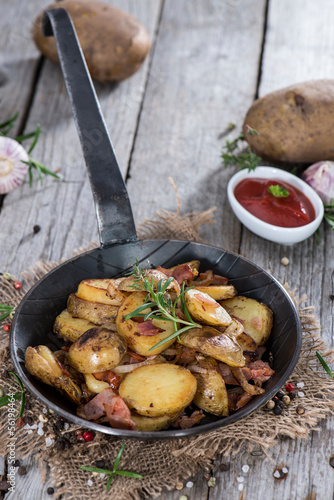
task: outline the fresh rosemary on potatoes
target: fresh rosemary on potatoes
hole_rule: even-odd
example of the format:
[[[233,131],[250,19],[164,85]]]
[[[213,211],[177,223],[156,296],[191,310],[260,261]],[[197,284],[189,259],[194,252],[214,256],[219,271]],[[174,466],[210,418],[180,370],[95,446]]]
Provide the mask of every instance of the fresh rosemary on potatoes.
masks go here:
[[[175,337],[179,337],[180,334],[192,328],[199,328],[202,326],[193,321],[187,309],[185,302],[184,295],[186,290],[183,282],[180,293],[173,302],[167,291],[170,284],[174,281],[173,277],[159,280],[156,286],[156,292],[154,289],[153,276],[149,279],[147,271],[140,268],[137,260],[130,275],[135,277],[133,288],[136,290],[144,289],[147,293],[145,301],[142,305],[123,318],[127,320],[135,317],[144,319],[144,321],[151,319],[165,320],[173,322],[175,332],[170,335],[148,350],[152,350],[164,344]],[[177,304],[180,303],[182,311],[186,319],[182,319],[177,314]],[[152,308],[151,311],[144,313],[148,308]],[[179,327],[180,324],[185,326]],[[188,290],[194,287],[189,287]]]

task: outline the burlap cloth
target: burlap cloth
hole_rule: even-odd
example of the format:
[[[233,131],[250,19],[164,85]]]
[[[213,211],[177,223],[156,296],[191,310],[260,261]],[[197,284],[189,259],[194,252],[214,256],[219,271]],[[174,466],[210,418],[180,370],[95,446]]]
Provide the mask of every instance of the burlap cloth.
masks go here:
[[[24,418],[31,417],[30,421],[38,423],[40,414],[48,420],[44,425],[44,435],[40,436],[34,429],[31,433],[23,427],[16,429],[16,456],[24,458],[32,454],[39,459],[43,471],[43,464],[47,463],[50,469],[52,484],[55,489],[54,499],[62,496],[65,500],[99,498],[100,500],[114,498],[120,500],[156,498],[164,489],[173,490],[179,482],[183,482],[198,471],[200,467],[208,468],[219,454],[237,454],[242,446],[262,448],[265,452],[282,437],[303,438],[316,428],[320,420],[334,414],[334,381],[322,368],[314,351],[319,350],[329,364],[334,360],[334,350],[329,350],[319,336],[319,326],[312,307],[302,307],[305,297],[298,299],[290,292],[298,309],[303,329],[303,339],[301,355],[290,381],[294,383],[303,382],[303,397],[297,397],[285,408],[283,414],[278,416],[264,407],[238,422],[217,430],[197,436],[170,440],[144,441],[115,438],[98,433],[90,443],[74,443],[66,451],[57,451],[55,445],[46,447],[46,437],[55,435],[53,425],[58,418],[27,393],[28,406]],[[155,237],[197,240],[199,224],[212,222],[212,210],[201,214],[187,214],[181,217],[179,205],[177,213],[160,212],[156,221],[147,221],[139,229],[142,237]],[[18,291],[5,279],[0,280],[0,302],[16,306],[30,286],[45,273],[54,267],[56,263],[42,263],[34,269],[22,275],[23,287]],[[106,478],[102,479],[97,475],[81,470],[79,466],[94,466],[97,460],[105,460],[105,469],[111,469],[122,443],[126,444],[119,469],[132,471],[143,475],[143,479],[116,476],[110,490],[106,492]],[[0,360],[2,369],[13,370],[8,347],[8,335],[1,327],[0,346]],[[8,439],[6,406],[0,410],[0,450],[6,450]],[[18,390],[15,382],[1,374],[0,385],[6,393]],[[69,428],[61,431],[62,435],[73,433],[78,428],[69,422]],[[300,415],[295,411],[301,404],[306,412]],[[93,483],[91,487],[86,483],[89,478]],[[19,401],[15,401],[18,409]]]

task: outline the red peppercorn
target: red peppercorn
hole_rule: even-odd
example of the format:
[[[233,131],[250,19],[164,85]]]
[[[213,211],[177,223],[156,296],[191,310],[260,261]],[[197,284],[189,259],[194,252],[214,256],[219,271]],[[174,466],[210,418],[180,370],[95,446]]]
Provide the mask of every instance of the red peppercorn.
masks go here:
[[[9,332],[10,330],[11,325],[9,324],[5,324],[3,327],[4,331]]]
[[[17,426],[20,427],[22,427],[23,426],[25,422],[24,423],[24,419],[25,418],[21,417],[19,418],[18,418],[17,422]]]
[[[94,439],[94,435],[91,431],[87,431],[83,433],[83,437],[86,442],[92,441]]]
[[[14,280],[14,288],[16,289],[20,289],[22,287],[22,283],[20,281],[16,280],[15,282]]]
[[[295,387],[293,383],[287,383],[285,387],[285,389],[287,392],[291,392],[294,391]]]

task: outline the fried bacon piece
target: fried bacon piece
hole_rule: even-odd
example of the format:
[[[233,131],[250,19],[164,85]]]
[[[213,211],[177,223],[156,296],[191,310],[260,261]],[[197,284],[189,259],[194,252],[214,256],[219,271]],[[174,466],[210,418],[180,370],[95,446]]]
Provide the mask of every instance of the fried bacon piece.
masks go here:
[[[235,367],[231,367],[231,371],[233,375],[237,380],[242,388],[248,393],[252,395],[257,395],[262,394],[266,391],[262,388],[248,383],[248,382],[242,370],[242,368]]]
[[[131,413],[128,407],[124,401],[120,396],[114,396],[111,401],[112,402],[104,405],[104,409],[109,423],[111,427],[119,429],[137,430],[137,426],[131,417]]]
[[[227,391],[228,397],[228,404],[230,412],[233,412],[239,409],[244,406],[251,400],[253,396],[250,394],[246,392],[241,388],[236,388]]]
[[[251,379],[258,382],[265,382],[276,372],[271,368],[270,368],[269,364],[260,360],[249,363],[241,369],[247,381]]]
[[[194,273],[191,267],[188,263],[181,265],[172,270],[163,268],[159,266],[155,269],[162,272],[168,277],[172,277],[180,284],[182,284],[185,280],[189,280],[193,279],[194,275]]]
[[[140,335],[147,336],[154,336],[163,331],[164,330],[154,325],[152,320],[148,319],[146,321],[138,323],[138,331]]]
[[[106,388],[87,403],[85,405],[78,408],[78,414],[87,420],[96,420],[103,416],[105,412],[104,407],[105,404],[109,404],[116,395],[116,393],[110,388]]]
[[[205,416],[202,411],[203,410],[196,410],[189,416],[183,414],[174,422],[173,426],[175,427],[179,427],[182,429],[187,429],[192,427],[198,423]]]

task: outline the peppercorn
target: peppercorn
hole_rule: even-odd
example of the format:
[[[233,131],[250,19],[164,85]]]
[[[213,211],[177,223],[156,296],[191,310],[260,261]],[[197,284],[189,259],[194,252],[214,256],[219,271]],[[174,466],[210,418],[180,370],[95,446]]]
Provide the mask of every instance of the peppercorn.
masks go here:
[[[63,430],[64,428],[64,421],[59,419],[55,422],[54,426],[56,429],[57,430]]]
[[[74,434],[76,435],[74,436],[82,435],[82,430],[78,430],[80,429],[76,430]]]
[[[287,392],[291,392],[294,391],[295,387],[293,383],[287,383],[285,387],[285,389]]]
[[[275,407],[275,402],[273,400],[269,400],[267,403],[267,405],[266,405],[269,410],[273,410]]]
[[[100,468],[104,469],[106,465],[105,461],[103,460],[99,460],[95,462],[95,466],[98,468]]]
[[[291,401],[289,396],[288,395],[284,395],[282,399],[282,402],[287,405],[291,402],[289,401]]]
[[[25,418],[24,416],[25,423],[31,426],[32,424],[33,426],[33,422],[34,422],[32,417],[30,416],[26,416]]]
[[[280,407],[282,409],[284,405],[284,403],[280,400],[276,401],[275,400],[275,405],[276,407]]]
[[[297,406],[296,410],[297,414],[301,415],[305,413],[305,408],[303,406],[299,405],[300,406]]]
[[[17,458],[14,463],[14,467],[19,467],[20,466],[20,462]]]
[[[87,431],[83,433],[83,437],[86,442],[89,442],[93,440],[94,439],[94,435],[91,431]]]
[[[277,415],[281,415],[282,411],[282,408],[281,407],[276,405],[274,409],[273,410],[274,414]]]
[[[65,448],[65,443],[66,441],[62,438],[58,438],[55,443],[55,445],[54,445],[56,450],[59,451],[63,451]]]
[[[334,468],[334,456],[331,456],[329,460],[329,462],[330,466]]]
[[[7,332],[11,331],[10,330],[11,325],[10,324],[6,324],[3,326],[3,330]]]
[[[281,391],[279,391],[276,393],[276,397],[280,399],[281,400],[284,395],[285,394]]]
[[[42,228],[38,225],[34,225],[33,227],[33,231],[36,235],[41,229]]]
[[[86,441],[85,440],[82,434],[81,434],[76,437],[76,441],[80,443],[81,441],[82,443]]]
[[[23,417],[19,417],[17,421],[17,425],[18,427],[22,427],[25,423],[24,419]]]
[[[47,490],[47,494],[52,495],[54,492],[55,491],[53,487],[48,487]]]
[[[16,280],[14,282],[14,288],[16,289],[20,289],[22,287],[22,283],[20,281]]]
[[[68,440],[71,444],[75,444],[77,442],[77,438],[76,436],[72,434],[72,435],[69,436]]]
[[[293,391],[289,392],[290,401],[291,400],[295,399],[296,395],[297,394]]]
[[[25,466],[19,466],[17,472],[18,474],[22,476],[25,475],[26,475],[27,471]]]

